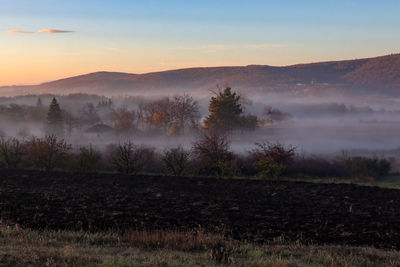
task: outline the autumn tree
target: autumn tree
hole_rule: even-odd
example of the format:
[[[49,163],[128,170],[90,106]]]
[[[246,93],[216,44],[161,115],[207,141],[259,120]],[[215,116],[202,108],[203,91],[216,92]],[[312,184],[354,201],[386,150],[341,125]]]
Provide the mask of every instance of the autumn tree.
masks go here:
[[[171,121],[172,121],[172,117],[171,102],[169,97],[165,97],[165,98],[140,105],[139,110],[140,108],[140,115],[143,122],[146,125],[151,129],[157,130],[161,130],[167,132],[169,126]]]
[[[140,105],[138,115],[139,113],[140,122],[152,129],[165,132],[169,135],[175,134],[184,133],[185,129],[197,128],[200,117],[198,103],[190,95],[178,95],[173,97],[167,97],[154,101]]]
[[[134,121],[136,116],[134,111],[129,111],[126,107],[122,107],[110,113],[111,120],[113,121],[113,125],[116,131],[120,133],[128,133],[133,130],[134,130],[135,126]]]
[[[50,105],[47,115],[47,134],[52,135],[62,136],[63,134],[63,115],[60,107],[55,97],[53,99]]]

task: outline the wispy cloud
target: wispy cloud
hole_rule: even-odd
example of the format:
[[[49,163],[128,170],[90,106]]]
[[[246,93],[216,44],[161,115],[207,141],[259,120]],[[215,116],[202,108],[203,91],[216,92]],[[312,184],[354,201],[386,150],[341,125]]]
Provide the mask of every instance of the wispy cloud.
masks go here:
[[[252,50],[259,49],[280,48],[284,48],[289,46],[285,44],[273,43],[259,43],[257,44],[240,44],[236,45],[224,44],[213,44],[197,46],[179,46],[178,49],[191,50],[201,50],[207,52],[215,52],[231,50],[236,49],[254,49]]]
[[[63,30],[53,29],[43,29],[37,32],[42,33],[51,34],[66,33],[72,33],[76,31]]]
[[[285,44],[271,43],[266,43],[262,44],[254,44],[244,45],[243,48],[253,49],[257,49],[274,48],[282,48],[287,47],[289,46]]]
[[[15,30],[9,30],[5,32],[8,34],[30,34],[34,32],[31,32],[27,31]]]

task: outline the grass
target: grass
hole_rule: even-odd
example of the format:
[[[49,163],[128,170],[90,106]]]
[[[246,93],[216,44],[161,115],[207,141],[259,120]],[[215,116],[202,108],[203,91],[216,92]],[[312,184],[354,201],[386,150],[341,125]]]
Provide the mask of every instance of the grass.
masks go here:
[[[135,231],[129,231],[124,234],[109,233],[96,233],[65,231],[41,231],[22,229],[17,226],[0,225],[0,265],[9,266],[218,266],[222,265],[245,266],[400,266],[400,251],[382,250],[369,247],[323,246],[304,245],[299,242],[289,244],[280,239],[265,245],[257,245],[249,243],[240,243],[215,234],[208,234],[202,230],[189,232],[171,231],[157,231],[153,232]]]
[[[400,189],[400,175],[398,174],[394,174],[389,176],[377,179],[377,186],[383,187],[386,188]]]
[[[383,188],[396,189],[400,189],[400,174],[393,174],[385,177],[377,178],[356,178],[348,179],[333,177],[317,178],[319,177],[281,177],[277,179],[271,179],[269,180],[278,181],[301,182],[315,183],[336,184],[356,184],[362,186],[375,186]]]

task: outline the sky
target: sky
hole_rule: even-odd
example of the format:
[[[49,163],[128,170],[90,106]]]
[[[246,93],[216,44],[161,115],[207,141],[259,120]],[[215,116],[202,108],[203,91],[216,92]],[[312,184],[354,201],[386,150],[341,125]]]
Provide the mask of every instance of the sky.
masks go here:
[[[246,65],[255,64],[280,66],[301,63],[380,56],[400,52],[400,0],[275,0],[201,0],[196,1],[182,0],[78,0],[0,0],[0,85],[33,84],[96,71],[111,71],[141,73],[189,67]]]

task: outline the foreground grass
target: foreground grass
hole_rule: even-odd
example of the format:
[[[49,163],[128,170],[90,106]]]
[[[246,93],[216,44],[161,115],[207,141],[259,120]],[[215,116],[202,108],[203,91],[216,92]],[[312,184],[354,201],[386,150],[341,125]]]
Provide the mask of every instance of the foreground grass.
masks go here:
[[[241,243],[215,235],[207,234],[203,231],[183,232],[174,231],[162,232],[146,232],[132,231],[121,235],[113,233],[96,233],[61,231],[36,231],[1,225],[0,230],[0,265],[11,266],[212,266],[223,265],[248,266],[400,266],[400,251],[380,250],[367,247],[321,246],[309,246],[298,243],[288,244],[278,240],[273,243],[261,246],[251,244]]]

